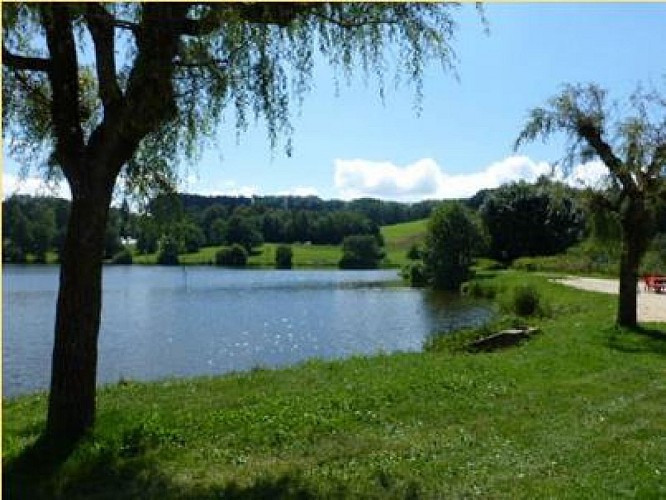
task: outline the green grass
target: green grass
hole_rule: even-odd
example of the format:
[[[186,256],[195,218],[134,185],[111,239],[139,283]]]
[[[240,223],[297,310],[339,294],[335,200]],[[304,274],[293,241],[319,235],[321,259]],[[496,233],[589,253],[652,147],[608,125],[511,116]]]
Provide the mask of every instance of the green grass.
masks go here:
[[[291,245],[293,252],[293,266],[297,268],[319,268],[336,267],[342,255],[341,246],[331,245],[316,245],[295,244]],[[267,243],[256,249],[248,260],[248,266],[255,267],[275,267],[275,253],[279,244]],[[222,247],[203,247],[198,252],[179,255],[180,263],[184,265],[209,265],[215,262],[215,253]],[[152,254],[134,255],[134,264],[155,264],[157,259],[157,253]]]
[[[596,249],[589,244],[583,243],[569,248],[566,252],[552,256],[525,257],[515,260],[512,265],[513,269],[525,271],[556,272],[575,275],[609,277],[619,277],[619,252],[616,248],[611,252]],[[641,260],[640,274],[666,273],[666,262],[662,253],[656,250],[648,250]]]
[[[530,498],[664,498],[666,494],[666,324],[634,331],[616,329],[612,323],[615,304],[612,296],[568,289],[537,276],[510,271],[483,280],[505,295],[519,285],[532,285],[552,305],[550,317],[528,319],[542,333],[522,346],[489,354],[453,354],[448,350],[363,357],[331,362],[313,361],[284,370],[262,370],[213,378],[118,384],[99,390],[98,425],[63,464],[41,467],[30,459],[16,460],[35,440],[44,423],[46,399],[43,393],[3,402],[3,432],[4,494],[11,498],[113,498]]]
[[[416,243],[421,243],[425,238],[428,219],[423,219],[415,221],[386,226],[382,226],[381,232],[385,240],[386,245],[397,250],[402,250],[406,253],[412,245]]]
[[[574,275],[608,277],[617,277],[619,269],[619,242],[612,252],[599,247],[588,241],[584,241],[557,255],[547,256],[525,257],[517,259],[512,263],[511,267],[517,270],[523,271],[556,272]]]
[[[395,267],[401,267],[409,262],[406,255],[409,249],[415,244],[422,243],[425,239],[426,230],[428,219],[423,219],[415,221],[381,227],[381,233],[385,240],[386,262],[388,266]]]
[[[385,239],[386,258],[383,267],[400,267],[408,262],[406,253],[413,243],[421,242],[425,236],[425,228],[428,220],[424,220],[382,227],[381,231]],[[293,256],[293,267],[298,268],[336,268],[342,255],[341,245],[326,245],[292,244]],[[275,267],[275,254],[278,244],[268,243],[258,248],[249,258],[248,265],[254,267]],[[214,262],[216,253],[221,247],[203,247],[198,252],[179,255],[180,263],[184,265],[208,265]],[[134,264],[155,264],[157,259],[157,253],[139,255],[135,253],[133,257]]]

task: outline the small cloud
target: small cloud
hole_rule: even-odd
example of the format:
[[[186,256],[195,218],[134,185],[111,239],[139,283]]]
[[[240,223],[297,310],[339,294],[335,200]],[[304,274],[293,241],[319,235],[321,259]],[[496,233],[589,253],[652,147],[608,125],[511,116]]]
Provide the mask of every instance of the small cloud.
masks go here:
[[[411,201],[428,198],[449,199],[470,197],[480,190],[495,188],[506,183],[522,180],[533,182],[543,175],[550,175],[553,168],[546,162],[536,162],[525,156],[511,156],[491,164],[477,172],[461,174],[448,174],[432,159],[426,158],[402,167],[389,162],[376,162],[358,159],[352,160],[335,160],[334,184],[341,197],[348,199],[363,197],[372,197],[405,201]],[[590,162],[578,166],[566,177],[559,173],[554,177],[576,186],[597,186],[607,171],[602,162]]]
[[[598,160],[596,160],[575,166],[569,176],[565,177],[564,176],[558,177],[562,180],[573,186],[581,187],[582,186],[599,188],[608,181],[609,173],[608,169],[604,163]]]
[[[202,182],[196,175],[190,175],[181,181],[180,186],[181,191],[206,196],[221,196],[244,197],[263,196],[262,190],[257,185],[238,185],[236,181],[232,180],[226,180],[209,183]],[[299,196],[303,197],[312,196],[319,196],[319,192],[315,187],[309,186],[296,186],[276,193],[280,196]]]
[[[190,175],[180,183],[180,190],[184,192],[207,196],[251,197],[259,193],[259,188],[256,186],[239,186],[235,181],[231,180],[220,181],[211,183],[204,183],[196,175]]]

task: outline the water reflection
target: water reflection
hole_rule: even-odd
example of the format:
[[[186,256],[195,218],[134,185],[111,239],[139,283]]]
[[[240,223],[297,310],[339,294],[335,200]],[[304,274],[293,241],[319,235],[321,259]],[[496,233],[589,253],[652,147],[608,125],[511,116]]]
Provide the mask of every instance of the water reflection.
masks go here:
[[[422,296],[424,304],[423,310],[427,317],[427,323],[435,329],[427,333],[431,334],[450,331],[467,327],[478,326],[482,324],[487,320],[490,307],[488,303],[449,292],[430,290],[422,290]]]

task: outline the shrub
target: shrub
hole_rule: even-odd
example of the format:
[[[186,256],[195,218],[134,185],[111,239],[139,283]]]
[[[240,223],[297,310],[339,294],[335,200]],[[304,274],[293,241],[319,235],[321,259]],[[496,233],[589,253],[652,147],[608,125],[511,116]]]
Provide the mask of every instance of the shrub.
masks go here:
[[[133,262],[132,252],[128,249],[124,249],[119,252],[115,254],[112,258],[110,262],[111,264],[122,265],[131,265]]]
[[[157,263],[161,265],[179,265],[179,259],[178,254],[179,250],[179,246],[177,241],[171,238],[167,237],[163,237],[160,241],[159,250],[157,258]]]
[[[248,258],[248,253],[243,246],[239,244],[235,244],[230,247],[221,249],[216,253],[215,260],[215,264],[219,266],[238,267],[242,267],[246,266]]]
[[[402,278],[409,282],[411,287],[423,287],[427,286],[428,282],[427,277],[425,272],[425,268],[422,262],[413,262],[406,265],[402,268],[400,273]]]
[[[275,264],[277,269],[292,269],[292,262],[293,252],[290,246],[284,245],[279,245],[276,250],[276,255]]]
[[[339,263],[340,269],[376,269],[384,256],[384,252],[381,249],[378,241],[375,236],[367,235],[354,235],[343,238],[343,255]]]
[[[513,313],[519,316],[524,317],[538,315],[548,315],[549,308],[544,301],[538,289],[531,285],[521,285],[514,288],[510,298],[508,309]]]
[[[423,250],[420,244],[414,243],[409,249],[406,255],[409,260],[419,260],[423,258]]]
[[[205,237],[201,228],[194,224],[189,222],[180,223],[176,230],[180,241],[185,253],[193,253],[198,251],[205,243]]]

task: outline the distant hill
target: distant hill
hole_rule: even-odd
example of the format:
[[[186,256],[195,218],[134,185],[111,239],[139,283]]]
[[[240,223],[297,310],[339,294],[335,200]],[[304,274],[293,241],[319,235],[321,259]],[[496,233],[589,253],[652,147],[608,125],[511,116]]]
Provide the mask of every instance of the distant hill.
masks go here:
[[[425,238],[428,219],[424,218],[419,220],[398,224],[383,226],[381,228],[381,233],[384,238],[385,244],[388,249],[394,250],[407,251],[410,247],[416,243],[423,242]]]
[[[349,201],[333,199],[325,200],[315,196],[255,196],[251,197],[213,196],[206,196],[194,194],[179,194],[178,196],[184,210],[189,213],[200,213],[213,206],[218,206],[233,210],[240,207],[251,207],[258,211],[274,210],[322,212],[327,213],[339,211],[355,212],[364,215],[376,224],[382,226],[417,220],[429,217],[431,210],[441,202],[437,200],[427,200],[411,203],[406,203],[368,198],[361,198]]]

